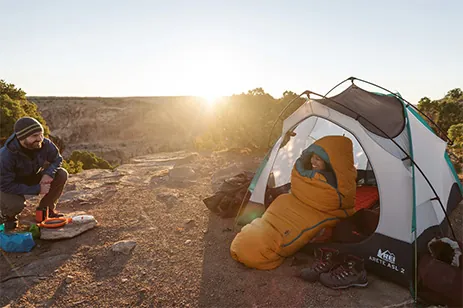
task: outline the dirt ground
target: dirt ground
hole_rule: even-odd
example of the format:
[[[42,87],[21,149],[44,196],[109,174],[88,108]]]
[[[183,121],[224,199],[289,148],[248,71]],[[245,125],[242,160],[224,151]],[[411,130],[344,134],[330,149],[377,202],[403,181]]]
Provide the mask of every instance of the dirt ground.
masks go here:
[[[317,284],[309,284],[296,277],[299,271],[308,264],[296,264],[295,258],[288,258],[282,266],[273,271],[261,271],[249,269],[230,258],[229,248],[234,236],[233,219],[220,219],[207,209],[201,200],[213,194],[214,184],[227,176],[232,176],[243,170],[254,171],[261,157],[234,153],[203,153],[199,155],[188,155],[183,152],[140,157],[131,164],[122,165],[113,172],[105,170],[89,170],[79,175],[71,176],[60,204],[60,210],[68,214],[84,212],[95,216],[99,223],[97,227],[71,239],[51,241],[37,240],[34,249],[28,253],[3,253],[0,259],[0,306],[15,307],[385,307],[410,301],[409,291],[370,274],[368,288],[334,291]],[[119,240],[133,240],[137,244],[128,255],[112,252],[112,245]],[[36,198],[28,199],[29,206],[23,213],[23,224],[30,222]],[[169,177],[169,169],[174,167],[181,171],[182,181]],[[307,256],[298,254],[296,258],[311,261]],[[461,227],[461,206],[459,206],[459,219]]]

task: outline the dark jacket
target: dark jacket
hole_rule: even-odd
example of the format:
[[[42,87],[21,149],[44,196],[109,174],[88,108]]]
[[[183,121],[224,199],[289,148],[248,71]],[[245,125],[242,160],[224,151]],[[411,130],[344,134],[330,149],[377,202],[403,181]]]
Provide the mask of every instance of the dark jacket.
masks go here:
[[[57,169],[61,166],[63,159],[58,149],[51,140],[44,138],[41,149],[33,150],[33,159],[26,155],[21,149],[20,144],[14,133],[8,139],[4,145],[0,150],[0,191],[6,193],[22,195],[37,195],[40,191],[40,184],[32,183],[30,180],[46,174],[54,178]],[[43,167],[48,162],[48,166],[45,170]]]

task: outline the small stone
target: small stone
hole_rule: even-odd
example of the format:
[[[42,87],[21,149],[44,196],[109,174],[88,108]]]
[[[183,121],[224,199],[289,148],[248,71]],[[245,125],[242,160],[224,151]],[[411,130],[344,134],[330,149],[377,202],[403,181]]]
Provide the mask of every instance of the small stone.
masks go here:
[[[123,283],[128,281],[128,279],[126,278],[122,278],[121,280]]]
[[[69,275],[68,275],[65,280],[66,283],[68,284],[72,282],[74,278],[73,276]]]
[[[115,252],[120,252],[126,255],[128,255],[132,249],[137,245],[136,241],[124,240],[125,241],[120,241],[113,244],[112,249]]]
[[[187,240],[186,239],[185,244],[190,244],[192,241],[191,240]]]
[[[46,277],[39,277],[40,280],[46,280],[48,278]]]
[[[185,221],[185,225],[189,224],[195,221],[194,219],[188,219]]]
[[[102,282],[98,282],[97,285],[97,286],[101,286],[103,283]]]

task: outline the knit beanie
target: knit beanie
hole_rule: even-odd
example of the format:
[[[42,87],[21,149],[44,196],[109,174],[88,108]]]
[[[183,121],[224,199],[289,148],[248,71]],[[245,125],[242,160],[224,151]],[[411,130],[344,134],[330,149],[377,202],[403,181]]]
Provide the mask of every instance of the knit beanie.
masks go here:
[[[35,119],[30,117],[24,117],[17,120],[14,126],[14,129],[16,136],[19,140],[23,140],[35,133],[40,132],[44,132],[42,125]]]

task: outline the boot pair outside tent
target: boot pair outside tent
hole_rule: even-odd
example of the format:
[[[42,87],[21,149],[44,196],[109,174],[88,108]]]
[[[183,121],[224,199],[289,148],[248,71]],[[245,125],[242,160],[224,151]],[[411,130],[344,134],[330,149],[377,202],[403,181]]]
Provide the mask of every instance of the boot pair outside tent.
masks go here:
[[[311,267],[303,269],[300,273],[300,278],[306,281],[311,282],[319,281],[325,286],[334,289],[342,289],[352,287],[366,287],[368,284],[367,273],[364,267],[363,259],[351,254],[342,254],[337,250],[329,248],[319,248],[315,250],[315,255],[316,259]]]

